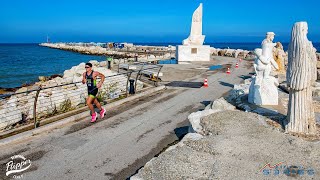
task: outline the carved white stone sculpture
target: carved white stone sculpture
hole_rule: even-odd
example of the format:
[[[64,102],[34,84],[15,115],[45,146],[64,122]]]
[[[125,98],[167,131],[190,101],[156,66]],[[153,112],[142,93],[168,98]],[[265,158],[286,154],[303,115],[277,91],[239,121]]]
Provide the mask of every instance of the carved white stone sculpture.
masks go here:
[[[203,45],[205,37],[202,33],[202,18],[203,12],[202,3],[200,3],[199,7],[194,11],[192,19],[191,30],[189,37],[187,39],[183,40],[183,45],[181,45],[177,46],[176,54],[176,58],[177,58],[179,64],[182,64],[186,62],[195,61],[210,61],[211,57],[211,53],[210,52],[211,50],[209,45]]]
[[[203,45],[203,44],[205,37],[206,36],[202,35],[202,19],[203,11],[202,4],[201,2],[198,8],[197,8],[193,14],[191,27],[191,31],[189,36],[187,39],[183,40],[183,45]]]
[[[273,52],[274,58],[275,60],[278,65],[278,69],[279,68],[277,72],[279,73],[277,74],[285,74],[285,68],[284,61],[286,56],[286,52],[285,54],[282,44],[279,42],[277,42],[276,49],[275,47]]]
[[[316,134],[316,125],[314,112],[313,108],[312,91],[312,87],[315,82],[317,77],[316,70],[316,51],[312,44],[307,37],[308,30],[308,26],[306,22],[299,22],[294,24],[291,35],[291,39],[288,50],[288,60],[287,77],[287,81],[289,89],[289,98],[287,120],[285,123],[286,132],[291,133],[297,133],[301,134],[312,135]]]
[[[262,42],[261,46],[262,45],[266,43],[272,43],[274,39],[275,33],[273,32],[267,32],[266,37]]]
[[[278,69],[278,65],[273,58],[273,47],[277,44],[272,42],[273,39],[274,33],[268,33],[266,39],[262,43],[262,49],[258,48],[254,51],[256,57],[254,67],[257,76],[254,77],[250,86],[248,100],[251,103],[258,105],[278,105],[278,93],[277,86],[279,85],[278,80],[270,75],[272,70],[272,66],[276,69]],[[268,34],[273,35],[273,36],[268,36]]]
[[[267,56],[263,53],[263,49],[256,48],[254,52],[257,57],[255,60],[254,68],[256,72],[258,78],[259,77],[266,78],[270,78],[270,74],[272,70],[271,64],[275,69],[278,69],[278,66],[273,58],[274,57]]]

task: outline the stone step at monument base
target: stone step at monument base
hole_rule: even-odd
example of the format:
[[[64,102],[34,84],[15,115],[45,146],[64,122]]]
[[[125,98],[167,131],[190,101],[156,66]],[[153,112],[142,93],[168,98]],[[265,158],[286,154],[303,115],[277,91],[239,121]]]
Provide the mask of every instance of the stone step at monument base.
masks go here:
[[[209,45],[187,45],[189,46],[184,45],[180,45],[178,46],[177,47],[177,55],[176,55],[179,65],[181,61],[182,62],[199,61],[210,61],[211,57],[210,52],[211,52],[210,47]]]

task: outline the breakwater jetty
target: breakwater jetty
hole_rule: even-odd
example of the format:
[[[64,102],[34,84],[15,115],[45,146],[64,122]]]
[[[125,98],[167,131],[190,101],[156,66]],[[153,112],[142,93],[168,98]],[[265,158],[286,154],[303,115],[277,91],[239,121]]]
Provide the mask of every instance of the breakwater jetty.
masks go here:
[[[135,45],[131,43],[41,43],[40,46],[69,51],[90,55],[100,55],[111,56],[116,59],[124,59],[122,58],[132,59],[136,58],[143,59],[149,61],[154,60],[152,59],[159,60],[176,59],[176,46],[169,45],[167,46],[155,46],[139,45]],[[222,56],[238,58],[253,58],[254,56],[252,51],[245,50],[241,49],[223,49],[211,47],[210,52],[211,56]]]
[[[157,59],[170,59],[175,58],[176,47],[171,45],[167,46],[150,46],[134,45],[131,43],[119,43],[115,44],[107,43],[41,43],[40,46],[69,51],[76,52],[83,54],[94,55],[102,55],[111,56],[115,58],[134,58]]]

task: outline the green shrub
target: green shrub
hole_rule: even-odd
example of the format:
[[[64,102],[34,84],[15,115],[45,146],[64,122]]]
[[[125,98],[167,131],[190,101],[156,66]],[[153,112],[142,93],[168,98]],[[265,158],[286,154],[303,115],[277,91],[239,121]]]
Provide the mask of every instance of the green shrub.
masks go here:
[[[60,112],[64,112],[62,113],[70,111],[74,109],[72,106],[71,101],[70,99],[66,99],[66,100],[61,103],[63,104],[60,104]]]

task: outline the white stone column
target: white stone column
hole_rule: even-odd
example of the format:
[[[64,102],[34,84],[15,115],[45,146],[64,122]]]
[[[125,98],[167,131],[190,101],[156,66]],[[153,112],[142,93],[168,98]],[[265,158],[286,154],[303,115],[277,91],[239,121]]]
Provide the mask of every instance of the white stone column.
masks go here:
[[[306,22],[299,22],[295,23],[292,29],[291,40],[289,45],[288,54],[287,84],[290,89],[287,118],[287,120],[285,123],[285,128],[287,133],[310,135],[316,135],[316,125],[314,111],[313,107],[312,92],[312,87],[316,79],[316,54],[312,44],[307,38],[308,26]]]

